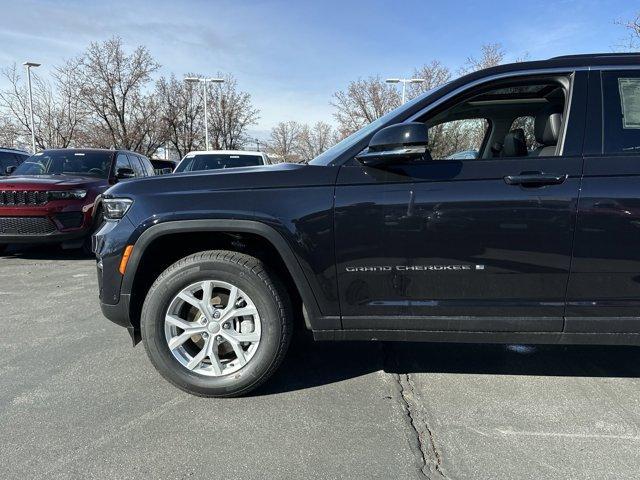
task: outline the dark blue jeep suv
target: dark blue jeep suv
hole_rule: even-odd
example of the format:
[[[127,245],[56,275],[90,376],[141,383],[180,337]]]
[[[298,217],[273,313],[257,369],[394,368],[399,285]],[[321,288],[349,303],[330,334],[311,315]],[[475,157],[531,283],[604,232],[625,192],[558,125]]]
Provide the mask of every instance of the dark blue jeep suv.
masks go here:
[[[155,177],[116,184],[103,197],[105,224],[94,237],[103,314],[128,329],[135,344],[142,340],[153,364],[167,380],[186,391],[203,396],[231,396],[245,394],[266,380],[280,364],[289,344],[295,318],[319,340],[392,340],[466,342],[640,344],[640,54],[594,54],[504,65],[469,74],[426,93],[364,127],[306,165],[284,164]]]

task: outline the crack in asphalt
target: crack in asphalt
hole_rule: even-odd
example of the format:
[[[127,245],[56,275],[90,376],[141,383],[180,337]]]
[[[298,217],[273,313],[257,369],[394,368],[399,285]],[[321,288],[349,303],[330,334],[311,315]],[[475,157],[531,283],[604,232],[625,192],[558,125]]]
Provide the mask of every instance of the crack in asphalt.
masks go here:
[[[402,407],[405,414],[406,423],[412,431],[415,441],[413,446],[419,459],[421,477],[429,479],[438,478],[442,479],[448,478],[443,469],[443,457],[437,446],[434,433],[425,419],[419,413],[420,409],[414,384],[409,373],[390,373],[396,384],[398,392],[398,400]],[[390,358],[389,349],[383,347],[385,352],[385,366]],[[388,374],[390,369],[384,368]]]

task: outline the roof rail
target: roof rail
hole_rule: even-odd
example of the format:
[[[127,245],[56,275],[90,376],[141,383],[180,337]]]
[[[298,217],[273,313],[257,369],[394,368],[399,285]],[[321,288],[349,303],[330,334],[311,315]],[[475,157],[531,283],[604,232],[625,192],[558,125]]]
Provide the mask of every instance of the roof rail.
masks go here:
[[[575,54],[563,55],[550,58],[549,60],[564,59],[573,59],[592,58],[615,57],[636,56],[640,56],[640,52],[610,52],[606,53],[599,53],[579,54]]]
[[[25,150],[20,149],[11,147],[4,147],[0,146],[0,150],[8,151],[12,151],[22,153],[27,153],[27,154],[29,153]]]

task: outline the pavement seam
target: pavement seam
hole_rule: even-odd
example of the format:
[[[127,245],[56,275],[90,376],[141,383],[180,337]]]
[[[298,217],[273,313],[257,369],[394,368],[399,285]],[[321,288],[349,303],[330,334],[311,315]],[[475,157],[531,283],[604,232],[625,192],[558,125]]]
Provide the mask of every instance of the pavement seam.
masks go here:
[[[409,373],[397,374],[397,380],[400,386],[400,390],[403,400],[407,407],[407,413],[411,421],[411,425],[417,437],[423,461],[423,466],[422,471],[426,478],[447,478],[443,468],[443,457],[436,444],[434,432],[422,415],[419,414],[421,410],[414,384]]]
[[[422,409],[415,386],[410,374],[406,373],[402,375],[398,374],[399,382],[403,376],[406,383],[406,387],[401,384],[403,396],[408,406],[411,417],[416,419],[414,422],[414,428],[420,442],[420,449],[423,453],[425,461],[425,467],[439,478],[448,478],[443,469],[443,458],[442,453],[438,448],[433,430],[430,426],[424,415],[419,414]],[[429,440],[425,443],[425,436]]]
[[[442,468],[442,455],[436,446],[434,434],[427,422],[419,418],[417,405],[415,388],[409,374],[401,373],[391,373],[395,368],[387,368],[391,357],[390,349],[383,343],[383,358],[384,370],[393,378],[397,393],[397,399],[401,406],[404,414],[404,419],[410,430],[414,441],[411,442],[411,446],[419,460],[418,467],[420,478],[426,478],[432,480],[436,478],[448,478]],[[398,364],[397,359],[394,364]]]

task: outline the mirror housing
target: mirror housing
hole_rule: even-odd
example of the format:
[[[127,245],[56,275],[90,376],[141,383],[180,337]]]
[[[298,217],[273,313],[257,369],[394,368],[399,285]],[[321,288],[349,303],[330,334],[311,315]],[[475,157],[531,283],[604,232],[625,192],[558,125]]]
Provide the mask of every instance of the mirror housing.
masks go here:
[[[116,174],[116,178],[119,180],[134,178],[135,177],[135,173],[131,168],[127,168],[121,167],[123,168],[118,168]]]
[[[17,168],[17,166],[13,165],[9,166],[8,165],[5,169],[5,174],[7,175],[11,175]]]
[[[370,140],[368,149],[363,153],[359,154],[356,159],[366,166],[377,166],[421,159],[430,157],[428,150],[428,129],[424,123],[415,122],[392,125],[379,130]]]

